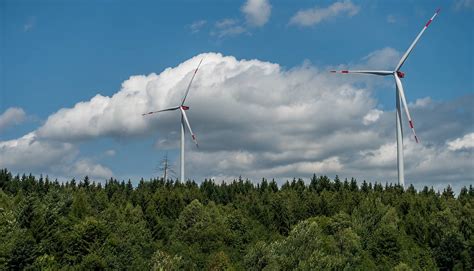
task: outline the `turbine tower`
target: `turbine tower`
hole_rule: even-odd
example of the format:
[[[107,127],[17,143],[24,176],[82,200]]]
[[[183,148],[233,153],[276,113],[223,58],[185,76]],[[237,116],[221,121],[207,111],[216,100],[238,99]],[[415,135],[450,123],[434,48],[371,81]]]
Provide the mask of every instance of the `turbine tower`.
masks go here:
[[[404,110],[408,119],[409,125],[414,135],[416,141],[418,144],[418,138],[416,135],[413,122],[408,107],[400,78],[404,78],[405,74],[400,70],[406,60],[422,35],[441,10],[439,8],[428,21],[415,39],[404,54],[396,67],[394,71],[376,70],[352,70],[330,71],[334,73],[350,74],[348,73],[363,74],[368,74],[380,76],[385,76],[392,75],[394,78],[396,86],[396,127],[397,149],[398,178],[399,185],[404,186],[404,173],[403,150],[403,137],[401,113],[401,103],[403,103]]]
[[[185,183],[185,155],[184,151],[185,145],[185,123],[192,137],[192,139],[198,148],[197,139],[191,128],[189,121],[186,114],[186,111],[189,110],[189,106],[185,106],[185,102],[194,78],[203,60],[201,59],[196,69],[195,69],[191,79],[188,85],[184,96],[180,105],[173,107],[160,110],[156,111],[152,111],[147,113],[142,114],[142,116],[145,116],[161,112],[168,111],[172,111],[179,110],[181,114],[181,134],[180,153],[181,153],[180,157],[181,161],[180,166],[180,180]]]

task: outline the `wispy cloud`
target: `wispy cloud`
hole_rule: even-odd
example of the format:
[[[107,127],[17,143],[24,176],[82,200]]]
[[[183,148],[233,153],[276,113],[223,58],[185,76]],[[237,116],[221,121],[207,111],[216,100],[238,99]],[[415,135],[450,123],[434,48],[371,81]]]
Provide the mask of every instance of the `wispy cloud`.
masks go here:
[[[455,10],[470,9],[474,9],[474,0],[455,0],[454,3],[454,8]]]
[[[200,20],[193,22],[189,27],[192,33],[198,33],[207,23],[207,21],[205,20]]]
[[[107,156],[111,157],[116,155],[116,151],[114,149],[110,149],[104,152],[106,153],[103,153]]]
[[[232,27],[238,24],[238,20],[232,19],[224,19],[216,22],[215,25],[218,28],[222,28],[220,29]]]
[[[246,29],[238,20],[234,19],[228,19],[228,18],[216,22],[214,26],[215,26],[214,30],[210,32],[211,36],[216,36],[220,38],[222,38],[228,36],[236,36],[244,33],[248,33]]]
[[[30,16],[23,26],[23,31],[26,32],[31,31],[36,25],[36,21],[37,21],[35,16],[32,16],[31,18]]]
[[[386,17],[388,18],[386,18],[388,23],[396,23],[397,21],[396,17],[392,14],[391,14]]]
[[[242,6],[241,10],[244,14],[246,19],[247,24],[251,26],[261,27],[267,23],[270,17],[271,13],[271,6],[268,0],[247,0],[245,4]]]
[[[340,15],[346,15],[347,17],[351,17],[355,15],[360,11],[360,7],[354,4],[350,1],[343,1],[341,2],[336,2],[329,6],[324,8],[316,7],[304,10],[299,11],[291,18],[289,23],[292,25],[307,26],[312,26]]]
[[[214,28],[210,31],[210,35],[220,38],[229,37],[233,37],[238,36],[242,34],[251,34],[251,29],[259,27],[263,27],[269,20],[271,13],[271,6],[268,0],[247,0],[242,6],[240,10],[246,19],[240,19],[226,18],[219,20],[214,23]]]

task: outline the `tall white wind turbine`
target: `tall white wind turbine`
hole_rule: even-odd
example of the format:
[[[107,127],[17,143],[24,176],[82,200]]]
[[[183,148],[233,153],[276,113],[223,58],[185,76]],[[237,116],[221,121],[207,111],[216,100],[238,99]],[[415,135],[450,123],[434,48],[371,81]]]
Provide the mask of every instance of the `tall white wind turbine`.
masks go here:
[[[368,74],[382,76],[392,75],[394,77],[396,85],[396,127],[397,149],[398,178],[399,185],[404,186],[404,173],[403,150],[403,136],[401,114],[401,108],[400,104],[402,103],[411,129],[417,143],[418,143],[418,138],[416,135],[413,122],[407,104],[402,84],[400,78],[404,78],[404,73],[400,71],[401,68],[422,35],[441,10],[439,8],[428,21],[415,39],[404,54],[396,67],[394,71],[376,70],[352,70],[332,71],[330,72],[347,74],[351,73],[362,74]]]
[[[160,110],[156,111],[152,111],[141,115],[145,116],[166,111],[172,111],[179,110],[181,114],[181,141],[180,148],[181,154],[180,159],[181,157],[180,170],[180,180],[185,183],[185,155],[184,151],[185,147],[185,123],[192,137],[192,139],[198,148],[197,139],[191,128],[189,121],[186,114],[186,111],[189,110],[189,106],[185,106],[185,102],[194,78],[203,60],[202,58],[194,72],[188,85],[184,96],[180,105],[173,107]]]

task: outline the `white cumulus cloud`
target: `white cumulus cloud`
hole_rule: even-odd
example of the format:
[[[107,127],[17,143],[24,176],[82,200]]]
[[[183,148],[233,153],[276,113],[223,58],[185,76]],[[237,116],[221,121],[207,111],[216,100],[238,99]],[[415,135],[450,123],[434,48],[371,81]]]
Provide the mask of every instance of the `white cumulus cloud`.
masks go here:
[[[246,20],[249,25],[254,26],[260,27],[266,24],[270,18],[271,12],[271,6],[268,0],[247,0],[245,4],[240,8],[245,15]]]
[[[229,178],[234,175],[259,180],[263,177],[280,179],[296,177],[309,177],[313,173],[382,181],[396,181],[396,150],[394,109],[383,110],[379,108],[370,85],[354,76],[350,81],[310,65],[303,65],[286,70],[277,64],[254,59],[246,60],[214,53],[204,53],[155,74],[131,76],[113,96],[97,95],[89,100],[80,102],[70,108],[64,108],[51,115],[41,127],[31,135],[16,140],[0,142],[0,166],[17,167],[23,163],[21,157],[10,163],[10,156],[29,152],[28,143],[45,149],[32,154],[37,167],[50,168],[57,163],[73,172],[82,171],[104,177],[111,174],[113,170],[76,154],[63,166],[62,161],[65,154],[79,149],[78,142],[109,138],[132,140],[149,136],[155,131],[156,149],[179,149],[179,112],[164,112],[143,117],[142,113],[178,105],[199,61],[205,58],[194,80],[186,105],[190,107],[188,117],[200,143],[200,149],[193,148],[188,134],[186,141],[186,173],[197,181],[209,177]],[[442,184],[448,180],[454,186],[473,182],[472,152],[449,150],[449,142],[455,137],[464,142],[464,136],[472,133],[473,95],[443,102],[422,98],[410,106],[422,144],[417,144],[411,139],[407,123],[404,118],[406,175],[407,184]],[[51,149],[58,153],[42,162],[39,158]],[[393,55],[391,50],[378,50],[379,54]],[[393,58],[387,57],[384,61],[391,62]],[[362,62],[371,62],[370,56]],[[450,159],[445,164],[440,159]],[[114,146],[114,150],[120,151],[119,146]]]
[[[79,154],[79,148],[73,144],[55,141],[45,140],[37,137],[36,132],[31,132],[17,139],[0,142],[0,168],[7,168],[15,172],[40,174],[43,173],[54,176],[61,176],[70,178],[80,176],[86,176],[103,179],[112,177],[113,173],[110,169],[99,164],[95,163],[90,160],[78,158]]]
[[[59,162],[70,160],[77,152],[76,148],[71,143],[66,143],[43,141],[39,140],[35,132],[31,132],[17,139],[0,142],[0,168],[5,168],[23,170],[27,172],[32,172],[38,169],[42,169],[46,168],[54,171],[55,167],[59,166]]]

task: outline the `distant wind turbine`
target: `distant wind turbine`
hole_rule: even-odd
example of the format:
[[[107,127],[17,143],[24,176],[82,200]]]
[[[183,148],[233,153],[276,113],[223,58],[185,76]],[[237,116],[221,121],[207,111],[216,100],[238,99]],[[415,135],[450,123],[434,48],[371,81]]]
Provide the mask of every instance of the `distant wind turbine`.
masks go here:
[[[396,67],[394,71],[376,70],[352,70],[332,71],[330,72],[347,74],[351,73],[362,74],[369,74],[381,76],[393,75],[396,85],[396,127],[397,149],[398,178],[398,183],[402,186],[404,186],[404,173],[403,150],[403,138],[401,114],[401,110],[400,103],[402,102],[411,129],[414,135],[416,141],[418,144],[418,138],[415,132],[414,126],[408,107],[400,78],[404,78],[404,73],[400,71],[401,68],[411,52],[424,32],[439,13],[440,9],[438,9],[425,25],[421,31],[404,54]]]
[[[166,111],[171,111],[180,110],[181,116],[181,149],[180,180],[185,183],[185,161],[184,163],[185,157],[184,151],[185,145],[185,124],[186,124],[194,142],[198,148],[197,139],[191,128],[190,124],[185,111],[189,110],[189,107],[184,105],[192,83],[195,76],[203,60],[201,59],[196,69],[195,69],[191,79],[188,85],[184,96],[182,100],[181,105],[177,106],[156,111],[152,111],[141,115],[145,116]]]

